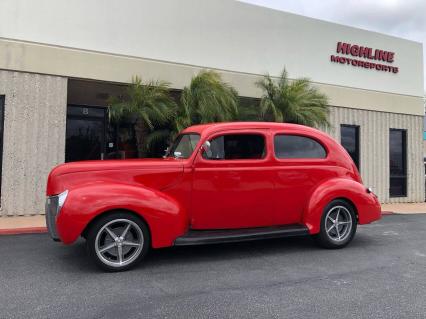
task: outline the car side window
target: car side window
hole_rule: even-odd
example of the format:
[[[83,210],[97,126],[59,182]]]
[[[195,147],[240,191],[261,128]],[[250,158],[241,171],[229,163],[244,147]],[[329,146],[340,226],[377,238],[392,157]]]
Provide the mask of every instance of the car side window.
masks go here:
[[[296,158],[300,159],[307,158],[326,158],[327,154],[325,149],[320,143],[313,139],[305,136],[293,135],[285,134],[281,134],[274,137],[274,144],[275,156],[280,159],[289,159]]]
[[[257,134],[230,134],[228,135],[222,135],[211,140],[209,148],[204,150],[203,155],[202,153],[203,158],[211,160],[226,160],[249,159],[263,159],[266,153],[265,146],[265,139],[263,135]]]

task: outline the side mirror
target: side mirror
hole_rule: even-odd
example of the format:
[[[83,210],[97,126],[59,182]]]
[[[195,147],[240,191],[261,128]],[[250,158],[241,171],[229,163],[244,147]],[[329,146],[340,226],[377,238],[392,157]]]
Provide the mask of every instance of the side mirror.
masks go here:
[[[201,149],[202,156],[205,158],[210,158],[212,154],[211,151],[211,143],[209,141],[205,141],[202,145],[200,149]]]
[[[174,157],[177,158],[182,158],[182,153],[178,151],[175,151],[174,153]]]

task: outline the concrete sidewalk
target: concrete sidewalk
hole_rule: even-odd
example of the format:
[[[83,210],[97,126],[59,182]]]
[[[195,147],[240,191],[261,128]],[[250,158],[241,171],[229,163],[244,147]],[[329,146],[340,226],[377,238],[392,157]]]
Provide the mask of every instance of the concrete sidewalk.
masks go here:
[[[47,232],[45,220],[45,215],[38,215],[36,216],[26,216],[0,217],[0,235],[10,234],[33,233]],[[410,214],[419,214],[426,213],[426,203],[400,203],[396,204],[383,204],[382,209],[383,213]]]
[[[16,216],[8,217],[10,216],[0,217],[0,235],[13,234],[32,233],[36,233],[47,232],[46,224],[44,215],[38,215],[34,216]]]
[[[382,204],[382,211],[386,211],[399,214],[421,214],[426,213],[426,202],[421,202],[423,203],[402,203],[386,204]]]

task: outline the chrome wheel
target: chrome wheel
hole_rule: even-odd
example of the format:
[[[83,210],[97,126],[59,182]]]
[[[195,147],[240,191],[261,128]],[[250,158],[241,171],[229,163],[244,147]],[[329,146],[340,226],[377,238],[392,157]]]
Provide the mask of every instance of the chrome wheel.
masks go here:
[[[328,237],[332,240],[336,242],[341,242],[345,240],[350,236],[353,225],[353,221],[352,216],[350,212],[347,207],[341,206],[333,206],[327,213],[325,219],[325,230]]]
[[[141,254],[144,244],[144,235],[139,225],[133,221],[128,219],[115,219],[105,224],[98,232],[95,239],[95,251],[99,259],[105,264],[112,267],[123,267],[133,262]]]

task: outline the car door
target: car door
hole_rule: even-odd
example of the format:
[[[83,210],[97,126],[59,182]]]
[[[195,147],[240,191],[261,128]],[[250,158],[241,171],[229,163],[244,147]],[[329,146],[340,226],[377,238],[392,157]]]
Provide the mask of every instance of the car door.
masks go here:
[[[235,130],[217,133],[208,138],[210,145],[209,149],[199,152],[194,162],[191,214],[191,229],[230,229],[269,226],[274,223],[273,196],[274,184],[273,171],[274,167],[271,161],[271,148],[268,130]]]
[[[278,133],[273,136],[274,153],[277,163],[275,174],[275,198],[277,210],[276,220],[278,224],[296,224],[301,222],[303,212],[315,187],[324,180],[329,178],[335,174],[335,167],[331,166],[327,158],[328,150],[321,142],[314,137],[297,133],[292,133]]]

